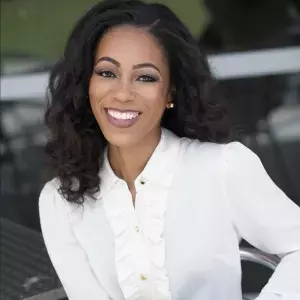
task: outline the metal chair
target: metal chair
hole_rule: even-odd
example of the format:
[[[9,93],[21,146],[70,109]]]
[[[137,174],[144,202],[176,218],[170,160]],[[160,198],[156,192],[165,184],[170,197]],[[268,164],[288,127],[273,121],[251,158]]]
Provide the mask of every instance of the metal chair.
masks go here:
[[[245,247],[241,247],[240,250],[241,261],[246,261],[256,263],[266,267],[274,271],[280,261],[280,259],[276,256],[268,254],[256,249]],[[56,300],[67,300],[66,295],[63,288],[61,287],[54,290],[45,293],[39,296],[36,296],[24,299],[25,300],[49,299]],[[257,298],[258,294],[253,293],[249,294],[243,294],[243,300],[253,300]]]
[[[256,249],[243,247],[240,250],[241,261],[246,261],[256,263],[266,267],[274,271],[280,261],[280,260],[277,256],[268,254]],[[249,294],[243,294],[243,300],[253,300],[257,298],[258,294],[253,293]]]
[[[241,247],[240,250],[241,261],[244,261],[256,263],[266,267],[273,271],[281,260],[276,256],[264,253],[261,251],[256,249],[245,247]],[[24,298],[24,300],[40,300],[44,299],[55,300],[68,300],[64,290],[61,286],[57,285],[56,287],[50,290]],[[28,291],[33,290],[38,283],[41,290],[41,284],[47,287],[47,279],[52,286],[53,282],[57,282],[59,280],[55,275],[54,270],[50,269],[52,273],[50,277],[48,273],[46,276],[38,277],[36,276],[28,278],[21,286],[25,286]],[[251,293],[245,294],[243,296],[243,300],[253,300],[257,298],[259,294]],[[46,255],[45,253],[40,253],[40,248],[38,252],[34,254],[39,258]],[[37,234],[27,230],[31,234],[29,235],[40,236]],[[42,239],[38,239],[39,242],[42,246]],[[47,258],[44,262],[50,263]],[[16,225],[19,227],[21,228],[20,225]],[[7,224],[13,224],[12,222]]]

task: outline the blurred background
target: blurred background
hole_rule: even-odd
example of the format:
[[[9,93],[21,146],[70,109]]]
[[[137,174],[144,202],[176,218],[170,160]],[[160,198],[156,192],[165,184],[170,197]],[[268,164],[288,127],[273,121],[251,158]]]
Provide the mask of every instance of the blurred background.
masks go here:
[[[62,299],[63,292],[48,259],[40,233],[37,202],[41,188],[49,178],[47,171],[47,162],[43,148],[45,143],[46,133],[43,123],[43,115],[45,107],[45,90],[50,68],[62,53],[67,36],[77,19],[98,0],[0,0],[1,24],[0,31],[1,45],[0,138],[1,164],[0,175],[1,207],[1,256],[2,260],[0,297],[5,300],[30,298],[39,293],[48,292],[48,299]],[[300,206],[300,0],[163,0],[154,2],[164,3],[172,9],[190,29],[198,41],[200,47],[208,53],[212,68],[222,90],[228,101],[232,122],[239,134],[239,140],[258,154],[272,179],[296,204]],[[270,275],[270,271],[244,265],[243,289],[249,293],[259,291]]]

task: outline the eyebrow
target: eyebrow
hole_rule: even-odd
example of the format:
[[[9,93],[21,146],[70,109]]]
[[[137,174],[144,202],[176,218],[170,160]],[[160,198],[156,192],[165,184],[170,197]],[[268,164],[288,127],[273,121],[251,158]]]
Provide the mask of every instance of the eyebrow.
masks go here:
[[[117,66],[118,67],[120,67],[120,63],[114,59],[110,57],[105,57],[107,56],[99,58],[96,62],[96,66],[99,62],[103,61],[107,61]]]
[[[154,65],[155,64],[149,63],[143,63],[135,65],[134,65],[133,69],[137,69],[149,67],[147,68],[153,68],[159,72],[160,74],[160,72],[159,68]]]
[[[155,64],[149,63],[141,63],[133,66],[133,69],[147,68],[152,68],[156,70],[160,73],[160,72],[159,68],[154,65]],[[99,62],[104,61],[106,61],[111,63],[117,66],[118,67],[122,66],[121,65],[119,62],[114,59],[110,57],[105,56],[100,58],[96,61],[96,66]]]

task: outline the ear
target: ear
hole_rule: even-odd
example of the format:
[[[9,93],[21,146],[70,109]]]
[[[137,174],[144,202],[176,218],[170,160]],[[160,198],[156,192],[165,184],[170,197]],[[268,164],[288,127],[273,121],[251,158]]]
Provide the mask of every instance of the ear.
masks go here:
[[[167,100],[166,104],[168,105],[169,103],[173,102],[173,96],[171,92],[171,89],[168,93],[167,97],[166,101]]]
[[[173,102],[174,102],[174,96],[176,92],[176,88],[173,86],[172,86],[168,89],[167,98],[167,103],[165,104],[169,104]]]

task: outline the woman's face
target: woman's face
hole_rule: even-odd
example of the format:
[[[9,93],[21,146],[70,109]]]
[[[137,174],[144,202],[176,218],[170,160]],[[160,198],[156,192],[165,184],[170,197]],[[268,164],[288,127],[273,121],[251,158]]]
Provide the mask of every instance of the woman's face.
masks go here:
[[[129,26],[120,26],[112,29],[106,33],[97,46],[95,54],[94,70],[90,80],[89,91],[89,95],[92,111],[105,137],[110,144],[117,146],[129,146],[137,144],[150,135],[156,135],[159,133],[160,121],[167,104],[171,101],[170,94],[170,84],[168,63],[163,51],[153,36],[145,30]]]

